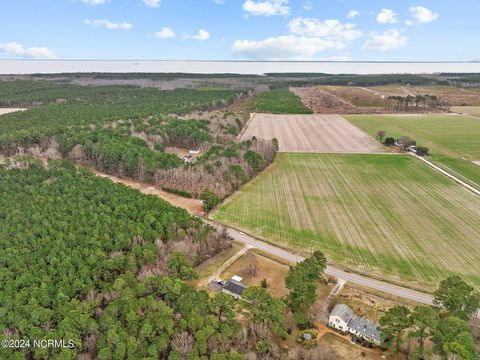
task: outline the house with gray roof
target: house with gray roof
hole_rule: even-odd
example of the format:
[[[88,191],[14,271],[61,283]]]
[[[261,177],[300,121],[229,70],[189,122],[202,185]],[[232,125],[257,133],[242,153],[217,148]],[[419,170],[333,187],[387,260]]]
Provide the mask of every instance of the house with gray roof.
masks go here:
[[[223,287],[222,291],[229,294],[235,298],[238,299],[240,298],[247,286],[240,281],[243,279],[237,276],[233,276],[230,280],[227,281]]]
[[[356,337],[367,341],[376,345],[380,345],[381,340],[380,333],[375,323],[356,315],[346,304],[337,304],[333,309],[329,317],[329,326],[338,330],[344,333],[349,333]]]

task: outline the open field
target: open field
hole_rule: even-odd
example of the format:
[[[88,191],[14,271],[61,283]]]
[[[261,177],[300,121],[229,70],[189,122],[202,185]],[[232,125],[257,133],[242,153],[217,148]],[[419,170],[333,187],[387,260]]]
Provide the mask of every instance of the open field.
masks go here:
[[[377,93],[379,97],[398,96],[404,96],[411,95],[409,96],[424,95],[433,95],[439,97],[447,104],[451,106],[462,106],[469,105],[471,106],[480,105],[480,90],[473,88],[464,88],[448,85],[418,86],[396,85],[388,85],[386,86],[377,86],[365,88],[375,93]],[[346,90],[346,96],[349,97],[348,87],[340,87]]]
[[[469,116],[449,115],[394,116],[382,115],[366,115],[362,116],[350,115],[345,118],[372,136],[379,130],[385,130],[388,136],[399,137],[405,135],[409,136],[417,141],[417,145],[426,146],[430,149],[433,160],[451,169],[455,172],[480,186],[480,168],[472,162],[480,160],[480,121]]]
[[[480,154],[480,121],[471,117],[455,115],[425,115],[411,116],[367,115],[363,116],[349,115],[345,118],[372,136],[379,130],[385,130],[388,136],[392,136],[397,137],[405,135],[409,136],[416,140],[419,144],[429,147],[432,151],[444,154],[445,155],[465,157],[471,160],[480,160]]]
[[[255,137],[269,140],[273,138],[277,138],[279,142],[279,151],[286,152],[314,152],[337,153],[370,153],[380,151],[381,147],[371,138],[343,118],[337,115],[289,115],[255,114],[244,133],[242,134],[241,139],[246,140]]]
[[[342,99],[357,107],[376,108],[384,108],[384,96],[380,93],[376,91],[370,89],[366,87],[348,86],[323,86],[319,88],[328,92],[333,95]]]
[[[357,106],[351,101],[358,95],[353,94],[353,92],[361,92],[363,101],[366,103],[370,103],[379,101],[380,97],[375,97],[374,94],[356,87],[343,87],[346,90],[341,94],[336,91],[329,91],[333,89],[340,89],[341,87],[319,86],[315,86],[313,87],[299,87],[291,88],[291,91],[295,93],[308,108],[312,109],[314,113],[331,114],[345,114],[349,113],[353,114],[366,113],[374,113],[383,112],[383,108],[375,107],[370,108]],[[341,96],[347,93],[350,95],[348,96]]]
[[[480,89],[476,88],[462,88],[454,86],[440,85],[434,86],[420,86],[410,87],[413,89],[414,95],[423,94],[428,94],[438,96],[450,106],[475,106],[480,105]]]
[[[248,101],[247,108],[252,112],[287,114],[311,114],[312,110],[305,106],[297,95],[287,89],[279,89],[261,93]]]
[[[433,285],[450,274],[459,274],[476,285],[480,286],[480,258],[477,253],[480,243],[480,198],[472,194],[411,156],[391,155],[337,155],[315,154],[287,154],[281,153],[270,167],[226,201],[212,216],[217,220],[233,224],[266,239],[281,242],[300,249],[308,249],[312,246],[323,251],[331,261],[371,275],[398,281],[407,281],[414,286]]]
[[[451,86],[442,85],[428,86],[412,86],[395,84],[384,86],[335,86],[329,85],[319,86],[299,87],[291,88],[292,91],[299,96],[304,104],[316,113],[337,113],[341,114],[382,113],[387,113],[391,112],[384,108],[385,99],[391,96],[402,96],[433,95],[439,97],[446,105],[463,107],[466,106],[474,108],[480,105],[480,89],[468,89]]]
[[[477,117],[480,117],[480,106],[455,106],[451,108],[451,111],[459,113]]]

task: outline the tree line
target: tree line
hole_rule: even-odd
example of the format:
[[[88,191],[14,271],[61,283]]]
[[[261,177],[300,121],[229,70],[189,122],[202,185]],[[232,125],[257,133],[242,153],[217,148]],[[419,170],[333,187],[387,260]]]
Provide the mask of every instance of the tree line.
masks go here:
[[[384,104],[385,109],[390,111],[399,112],[408,112],[412,111],[416,112],[425,111],[439,111],[437,110],[445,111],[449,109],[443,102],[440,97],[433,95],[427,95],[419,95],[413,96],[409,95],[405,96],[390,96],[385,99]]]
[[[445,359],[476,360],[480,358],[468,319],[472,318],[476,319],[478,309],[480,305],[480,293],[457,276],[452,276],[441,282],[434,295],[434,306],[418,305],[413,310],[403,305],[396,306],[390,309],[381,317],[380,322],[383,341],[383,346],[393,346],[394,353],[398,354],[403,350],[409,358],[418,359]],[[427,349],[426,342],[433,342],[433,347]]]

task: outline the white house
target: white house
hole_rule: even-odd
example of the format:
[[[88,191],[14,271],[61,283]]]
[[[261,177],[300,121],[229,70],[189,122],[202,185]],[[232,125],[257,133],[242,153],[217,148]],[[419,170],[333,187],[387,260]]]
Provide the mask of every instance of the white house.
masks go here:
[[[379,346],[381,341],[380,332],[375,323],[358,316],[345,304],[337,304],[333,309],[329,317],[329,326],[338,330],[344,333],[349,333],[357,337]]]

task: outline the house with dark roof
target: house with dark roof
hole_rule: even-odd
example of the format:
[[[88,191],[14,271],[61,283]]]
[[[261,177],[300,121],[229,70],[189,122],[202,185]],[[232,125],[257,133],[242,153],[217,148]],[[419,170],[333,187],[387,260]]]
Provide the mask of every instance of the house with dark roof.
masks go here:
[[[329,326],[338,330],[344,333],[349,333],[356,337],[367,341],[376,345],[380,345],[381,340],[380,333],[375,323],[356,315],[346,304],[337,304],[330,313],[329,320]]]
[[[237,276],[233,276],[230,280],[227,281],[223,287],[222,291],[231,295],[235,298],[238,299],[240,298],[247,286],[241,282],[242,278]]]

